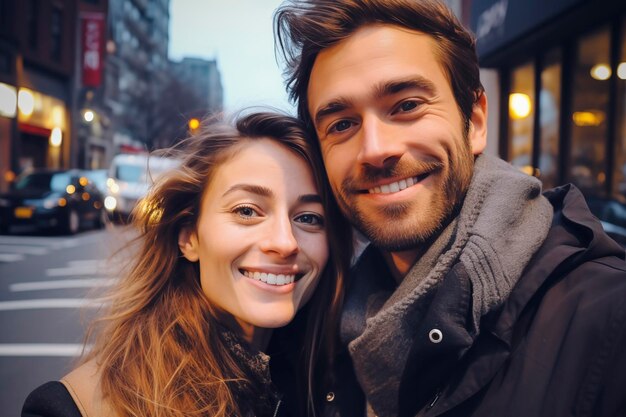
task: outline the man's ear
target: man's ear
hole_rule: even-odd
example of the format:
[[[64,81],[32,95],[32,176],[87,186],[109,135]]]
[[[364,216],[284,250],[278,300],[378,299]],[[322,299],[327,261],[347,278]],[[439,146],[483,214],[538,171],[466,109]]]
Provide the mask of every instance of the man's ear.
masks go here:
[[[487,141],[487,98],[486,93],[483,93],[476,103],[474,104],[470,121],[470,128],[468,133],[471,150],[473,155],[478,155],[482,153],[486,147]]]
[[[198,249],[198,243],[197,234],[189,227],[183,227],[179,233],[178,242],[179,248],[185,258],[191,262],[197,262],[199,258]]]

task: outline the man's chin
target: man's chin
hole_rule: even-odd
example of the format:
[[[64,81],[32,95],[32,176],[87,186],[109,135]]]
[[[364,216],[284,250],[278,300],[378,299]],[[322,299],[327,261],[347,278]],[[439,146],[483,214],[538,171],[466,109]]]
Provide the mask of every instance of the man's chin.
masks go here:
[[[423,238],[420,236],[406,236],[390,235],[382,236],[379,234],[369,236],[369,240],[378,248],[387,252],[399,252],[413,250],[421,246],[427,242],[430,238]]]

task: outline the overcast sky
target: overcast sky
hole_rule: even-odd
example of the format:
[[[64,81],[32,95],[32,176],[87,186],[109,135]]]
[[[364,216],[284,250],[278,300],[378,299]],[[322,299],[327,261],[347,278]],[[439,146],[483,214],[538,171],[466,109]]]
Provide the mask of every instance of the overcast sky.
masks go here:
[[[283,0],[171,0],[169,56],[174,60],[179,60],[186,56],[217,60],[222,79],[225,110],[232,111],[242,107],[266,104],[293,112],[293,107],[288,101],[282,79],[281,70],[276,62],[273,45],[272,16],[275,9],[281,4]]]

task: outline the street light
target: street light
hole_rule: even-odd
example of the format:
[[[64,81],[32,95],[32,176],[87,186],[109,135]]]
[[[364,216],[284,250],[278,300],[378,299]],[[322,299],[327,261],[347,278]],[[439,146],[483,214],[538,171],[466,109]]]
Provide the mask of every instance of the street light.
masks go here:
[[[200,125],[200,121],[196,118],[191,118],[193,119],[190,119],[188,124],[189,128],[192,132],[198,129]]]
[[[95,117],[95,116],[94,112],[90,110],[85,110],[83,116],[84,120],[89,123],[93,121]]]

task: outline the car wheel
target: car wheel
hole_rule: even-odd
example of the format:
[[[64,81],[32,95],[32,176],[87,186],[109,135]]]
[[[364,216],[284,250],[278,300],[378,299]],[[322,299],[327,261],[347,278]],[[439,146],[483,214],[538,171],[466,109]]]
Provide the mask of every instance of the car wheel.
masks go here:
[[[67,234],[75,234],[79,231],[80,227],[80,218],[76,210],[72,209],[68,212],[68,214],[67,221],[65,230]]]
[[[103,228],[107,221],[107,216],[106,211],[102,208],[97,214],[94,220],[94,227],[95,229],[99,229]]]

